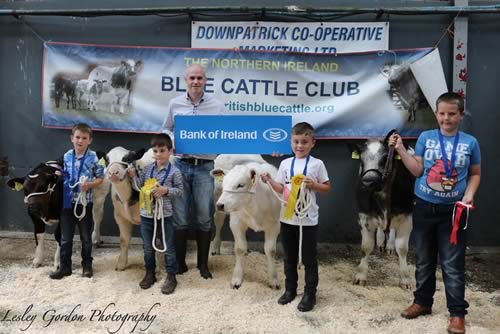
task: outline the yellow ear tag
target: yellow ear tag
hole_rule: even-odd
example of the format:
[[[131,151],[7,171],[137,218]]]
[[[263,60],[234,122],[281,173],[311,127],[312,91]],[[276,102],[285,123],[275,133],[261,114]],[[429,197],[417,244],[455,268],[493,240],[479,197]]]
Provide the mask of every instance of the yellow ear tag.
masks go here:
[[[399,160],[401,160],[401,156],[398,154],[396,154],[394,158],[394,159]]]
[[[294,176],[293,176],[291,180],[291,183],[292,187],[290,192],[288,196],[287,204],[284,212],[283,217],[288,220],[292,219],[293,216],[295,212],[295,208],[298,195],[301,185],[305,176],[302,174],[298,174]]]
[[[105,160],[104,158],[100,158],[98,162],[98,164],[104,167],[106,167]]]
[[[224,175],[218,175],[220,176],[216,176],[215,179],[217,181],[222,183],[224,178]]]
[[[359,153],[357,151],[353,151],[352,154],[352,159],[360,159]]]
[[[158,183],[156,179],[155,178],[151,178],[146,180],[144,185],[140,190],[140,207],[141,209],[145,209],[148,214],[152,214],[152,205],[153,197],[151,193],[153,189],[155,189]]]
[[[15,182],[15,187],[13,188],[17,191],[21,191],[23,188],[23,184],[18,182]]]

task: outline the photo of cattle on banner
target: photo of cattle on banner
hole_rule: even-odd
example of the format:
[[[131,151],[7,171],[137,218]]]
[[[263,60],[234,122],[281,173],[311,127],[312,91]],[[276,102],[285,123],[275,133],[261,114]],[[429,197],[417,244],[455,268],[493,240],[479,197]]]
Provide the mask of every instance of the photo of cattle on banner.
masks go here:
[[[134,89],[139,75],[143,71],[144,64],[142,60],[136,60],[128,59],[126,60],[119,60],[105,64],[87,64],[85,71],[80,72],[68,71],[61,71],[57,73],[52,77],[50,89],[50,96],[54,101],[53,108],[59,110],[76,111],[107,112],[124,114],[132,110]]]
[[[427,116],[428,117],[432,116],[432,110],[423,93],[411,69],[410,64],[406,63],[397,63],[395,62],[386,64],[381,71],[382,75],[387,78],[390,87],[387,93],[388,93],[394,105],[407,113],[407,122],[405,126],[409,127],[418,120],[421,121]]]

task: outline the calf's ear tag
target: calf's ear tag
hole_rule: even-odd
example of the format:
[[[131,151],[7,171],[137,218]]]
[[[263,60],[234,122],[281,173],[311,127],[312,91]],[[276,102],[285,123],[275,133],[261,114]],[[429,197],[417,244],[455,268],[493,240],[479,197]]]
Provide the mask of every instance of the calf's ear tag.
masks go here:
[[[23,188],[23,184],[18,182],[15,182],[15,187],[13,188],[17,191],[21,191]]]
[[[352,159],[360,159],[359,153],[357,151],[353,151],[352,154]]]
[[[105,160],[104,158],[100,158],[98,162],[98,164],[104,167],[106,167]]]
[[[394,157],[394,159],[399,160],[401,160],[401,156],[398,154],[397,153]]]

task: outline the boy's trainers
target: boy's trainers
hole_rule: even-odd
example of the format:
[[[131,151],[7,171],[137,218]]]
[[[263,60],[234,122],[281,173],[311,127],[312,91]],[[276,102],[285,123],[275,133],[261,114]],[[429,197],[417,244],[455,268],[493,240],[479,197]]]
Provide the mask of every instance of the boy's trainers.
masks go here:
[[[49,277],[49,278],[54,279],[60,280],[61,279],[67,276],[69,276],[73,273],[70,271],[64,271],[60,269],[59,269],[56,271],[50,272]]]
[[[139,284],[142,289],[147,289],[151,287],[156,281],[155,273],[153,272],[146,271],[144,278],[143,278]]]
[[[316,303],[316,298],[315,294],[305,292],[302,298],[297,307],[298,310],[302,312],[306,312],[311,311],[314,307]]]
[[[161,290],[163,294],[171,294],[174,292],[177,285],[176,277],[175,274],[171,273],[167,273],[167,276]]]
[[[82,272],[82,277],[90,278],[93,277],[93,271],[92,267],[88,268],[84,268]]]
[[[278,299],[278,304],[283,305],[287,304],[294,300],[296,296],[296,292],[294,291],[285,290],[285,291],[282,296]]]

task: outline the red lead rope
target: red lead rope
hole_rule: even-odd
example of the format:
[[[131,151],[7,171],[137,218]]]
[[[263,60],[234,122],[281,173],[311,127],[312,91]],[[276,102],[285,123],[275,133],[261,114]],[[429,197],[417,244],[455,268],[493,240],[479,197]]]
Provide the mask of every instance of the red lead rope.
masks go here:
[[[452,231],[450,237],[450,243],[453,245],[457,245],[458,241],[457,239],[457,235],[460,223],[461,216],[464,209],[466,209],[467,216],[466,219],[466,224],[464,228],[464,230],[467,228],[469,213],[470,210],[474,210],[476,208],[472,205],[463,203],[464,202],[458,201],[457,200],[454,207],[452,221],[453,219],[452,225],[453,223]]]

